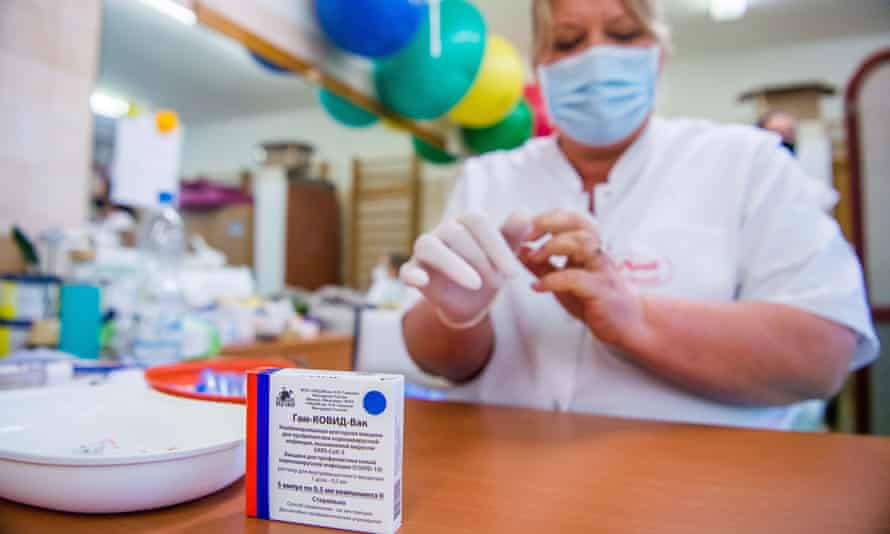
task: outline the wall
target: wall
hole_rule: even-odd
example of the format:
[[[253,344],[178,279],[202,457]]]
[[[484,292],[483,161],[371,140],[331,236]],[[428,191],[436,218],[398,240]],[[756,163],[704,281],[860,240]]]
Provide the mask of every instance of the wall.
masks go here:
[[[848,81],[864,58],[883,47],[890,46],[890,32],[855,37],[806,42],[791,46],[747,50],[729,53],[684,55],[681,49],[666,64],[658,105],[659,113],[668,116],[685,116],[704,117],[714,120],[753,123],[756,119],[753,103],[739,104],[736,99],[740,93],[757,87],[803,81],[826,81],[837,86],[839,96],[823,99],[823,115],[830,120],[842,118],[842,95]]]
[[[349,219],[351,184],[351,162],[354,157],[368,158],[378,156],[411,156],[412,148],[408,134],[391,130],[379,125],[366,129],[350,129],[333,122],[321,108],[303,108],[285,112],[257,115],[206,124],[193,125],[187,129],[183,150],[183,176],[194,176],[204,174],[215,179],[231,180],[235,178],[239,169],[256,168],[255,153],[257,145],[265,141],[286,140],[308,141],[316,147],[316,160],[326,160],[330,166],[330,178],[336,184],[340,198],[343,227],[343,266],[348,265]],[[274,197],[284,191],[283,177],[273,171],[262,170],[258,173],[255,188],[258,205],[256,227],[270,229],[257,238],[257,277],[263,290],[273,292],[279,290],[284,258],[283,242],[284,236],[275,222],[284,220],[285,203],[276,201]],[[437,223],[443,208],[450,180],[457,168],[425,165],[423,171],[422,228],[427,229]]]
[[[210,123],[190,125],[185,138],[182,170],[184,175],[226,173],[239,168],[249,168],[255,165],[255,148],[261,143],[267,141],[294,140],[309,142],[316,147],[316,158],[329,161],[332,166],[332,178],[340,185],[347,185],[351,158],[356,155],[368,156],[410,154],[410,143],[407,136],[379,126],[367,129],[351,129],[340,126],[330,119],[321,108],[311,107],[281,112],[256,115]]]
[[[0,114],[3,119],[0,152],[0,226],[17,223],[32,231],[55,225],[78,225],[87,221],[92,120],[88,104],[97,68],[101,0],[2,0],[0,6]]]
[[[196,124],[187,128],[183,149],[182,173],[185,177],[202,174],[234,180],[239,169],[256,167],[255,153],[257,145],[266,141],[290,140],[307,141],[316,147],[315,159],[327,161],[330,165],[330,177],[337,186],[344,201],[348,198],[351,182],[351,162],[354,157],[398,156],[403,155],[407,157],[413,152],[409,135],[379,125],[364,129],[346,128],[335,122],[319,107],[296,109],[284,112],[257,115],[212,123]],[[436,194],[456,171],[454,166],[424,165],[425,192],[432,194],[425,203],[428,208],[424,214],[424,227],[437,223],[442,201]]]

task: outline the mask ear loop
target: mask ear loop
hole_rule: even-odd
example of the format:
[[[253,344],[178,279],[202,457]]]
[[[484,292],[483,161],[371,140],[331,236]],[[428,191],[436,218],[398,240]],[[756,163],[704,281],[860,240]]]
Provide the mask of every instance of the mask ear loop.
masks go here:
[[[442,53],[441,24],[440,0],[429,0],[429,13],[430,35],[430,54],[432,58],[440,58]]]

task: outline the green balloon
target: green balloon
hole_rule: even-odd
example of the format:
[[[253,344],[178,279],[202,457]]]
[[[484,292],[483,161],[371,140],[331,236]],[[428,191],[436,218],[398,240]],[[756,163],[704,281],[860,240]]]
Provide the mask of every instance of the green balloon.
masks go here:
[[[448,164],[456,162],[459,159],[446,151],[429,144],[416,136],[412,136],[412,141],[415,152],[421,159],[434,164]]]
[[[332,118],[344,125],[351,127],[367,127],[372,125],[379,121],[378,116],[363,109],[336,94],[325,89],[319,90],[319,99],[322,106]]]
[[[442,0],[440,6],[441,51],[437,58],[432,54],[430,25],[428,20],[420,27],[414,39],[405,47],[393,56],[375,63],[374,81],[378,98],[392,110],[406,117],[422,120],[431,120],[444,115],[460,102],[472,85],[480,68],[485,50],[486,34],[485,21],[477,9],[465,0]]]
[[[533,115],[530,107],[524,98],[511,113],[500,122],[490,127],[478,129],[466,128],[462,130],[464,142],[470,149],[479,154],[497,150],[507,150],[519,147],[531,137],[533,128]]]

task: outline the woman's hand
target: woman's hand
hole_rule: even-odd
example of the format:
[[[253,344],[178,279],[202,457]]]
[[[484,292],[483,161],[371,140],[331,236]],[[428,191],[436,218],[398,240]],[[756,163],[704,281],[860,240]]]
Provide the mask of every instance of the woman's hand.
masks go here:
[[[555,210],[534,218],[528,240],[533,241],[551,233],[552,238],[536,250],[524,246],[519,255],[520,260],[539,279],[531,286],[535,292],[551,292],[569,313],[586,324],[597,338],[604,342],[629,350],[643,343],[650,334],[645,316],[643,300],[628,287],[613,262],[602,249],[599,234],[591,221],[581,214],[563,210]],[[564,269],[555,268],[550,261],[553,256],[566,257]]]
[[[491,357],[495,340],[493,324],[488,315],[491,304],[502,284],[517,268],[515,255],[530,225],[530,217],[513,215],[500,229],[481,214],[466,214],[442,224],[432,232],[421,236],[416,242],[412,259],[401,268],[400,277],[407,284],[420,290],[425,298],[418,301],[404,316],[402,326],[405,345],[414,362],[425,371],[445,378],[455,383],[461,383],[471,379],[484,369]]]
[[[464,325],[468,328],[483,318],[503,283],[513,275],[514,256],[521,240],[528,230],[529,222],[528,216],[516,213],[508,219],[500,229],[481,214],[469,213],[442,224],[432,232],[418,237],[414,247],[414,257],[400,269],[400,277],[404,283],[420,290],[428,302],[434,306],[440,318],[447,326]]]

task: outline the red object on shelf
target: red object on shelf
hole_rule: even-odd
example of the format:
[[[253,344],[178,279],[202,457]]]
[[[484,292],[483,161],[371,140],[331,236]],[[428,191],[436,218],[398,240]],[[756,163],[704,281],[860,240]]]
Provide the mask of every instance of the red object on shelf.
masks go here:
[[[206,178],[199,178],[193,181],[184,181],[181,186],[179,202],[179,207],[184,210],[211,210],[234,205],[249,205],[253,203],[253,197],[238,187],[216,183]]]
[[[150,368],[145,371],[145,378],[148,384],[156,390],[171,395],[201,400],[241,404],[245,404],[245,397],[237,397],[206,393],[196,391],[196,387],[200,380],[202,371],[208,369],[215,372],[238,373],[245,373],[250,370],[262,368],[292,368],[297,367],[293,362],[284,359],[226,358],[227,359],[206,360],[159,366]]]

